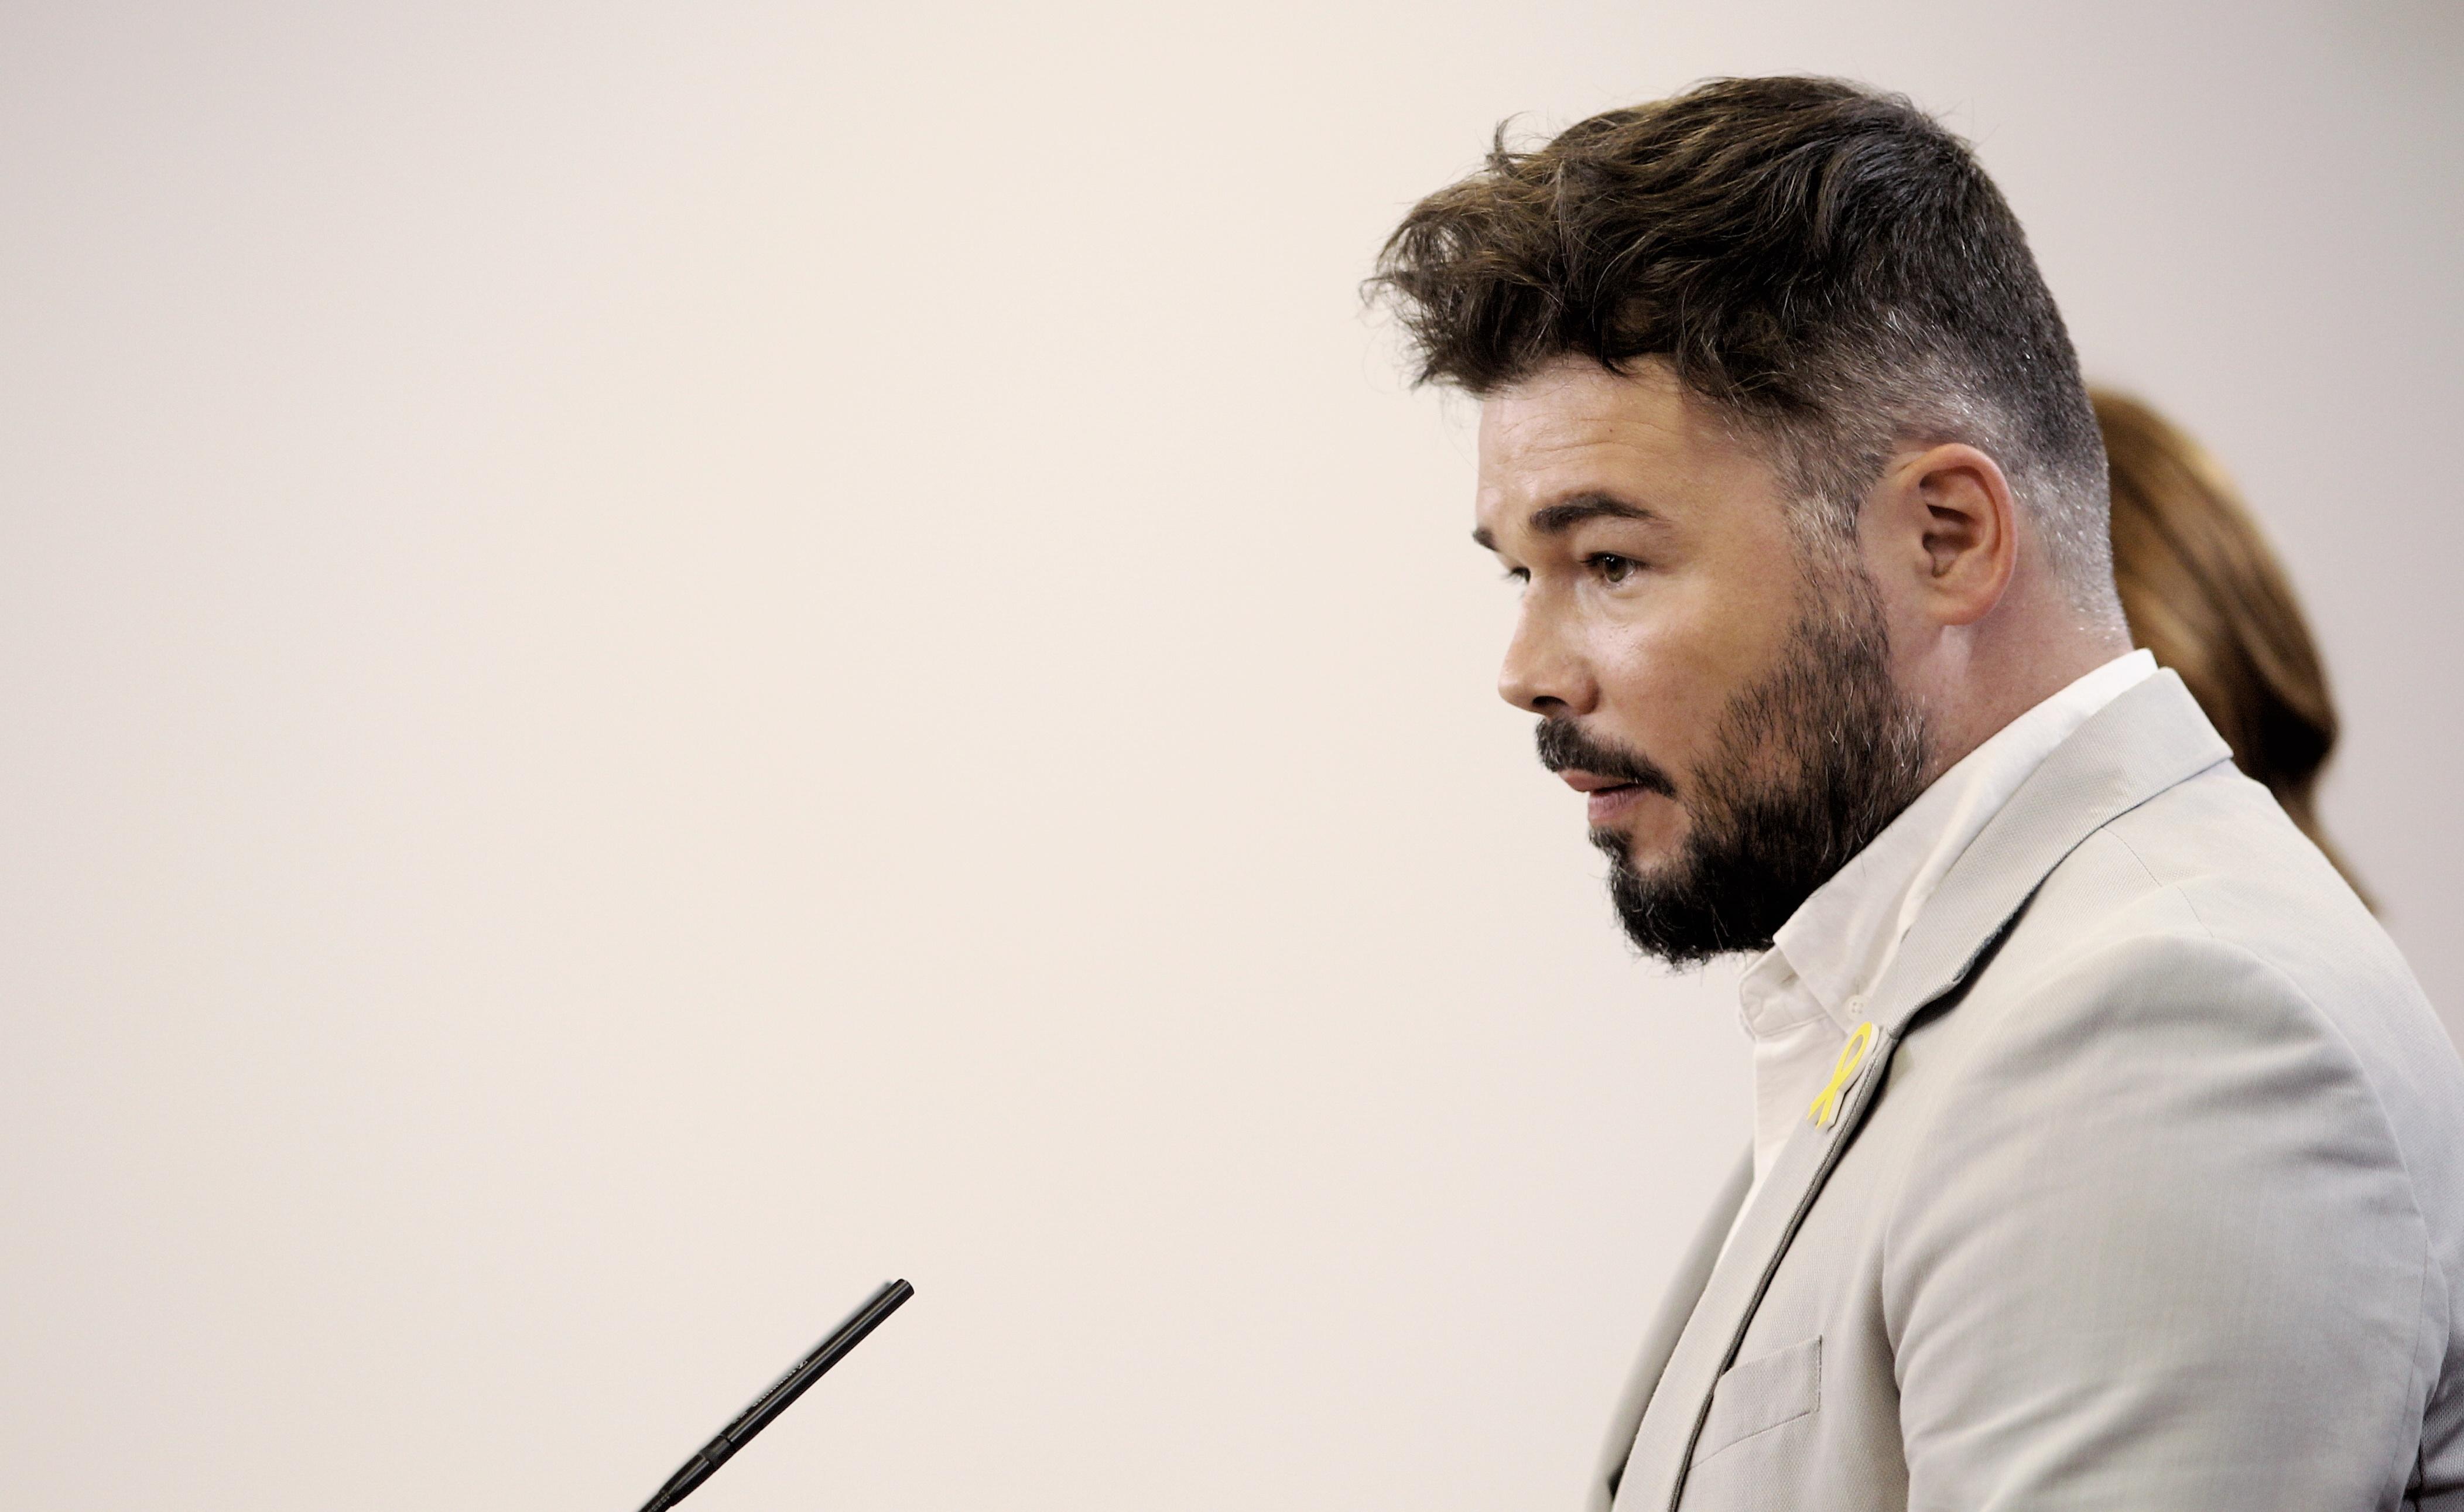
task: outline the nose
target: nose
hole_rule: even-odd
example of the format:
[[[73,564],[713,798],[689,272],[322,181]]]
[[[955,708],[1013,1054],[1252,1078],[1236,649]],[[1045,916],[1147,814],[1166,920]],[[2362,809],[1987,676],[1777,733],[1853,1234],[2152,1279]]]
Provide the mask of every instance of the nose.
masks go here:
[[[1597,704],[1597,683],[1558,615],[1536,587],[1524,598],[1499,676],[1500,696],[1518,709],[1540,715],[1582,716],[1591,713]]]

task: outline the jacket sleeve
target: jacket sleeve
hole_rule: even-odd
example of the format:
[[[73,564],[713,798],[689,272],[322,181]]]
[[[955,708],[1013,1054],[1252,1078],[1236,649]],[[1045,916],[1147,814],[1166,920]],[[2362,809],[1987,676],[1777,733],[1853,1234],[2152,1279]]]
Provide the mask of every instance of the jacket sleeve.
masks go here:
[[[2421,1397],[2432,1349],[2424,1311],[2432,1260],[2401,1152],[2371,1085],[2331,1020],[2274,968],[2232,945],[2177,937],[2131,942],[2079,964],[1994,1029],[1940,1106],[1898,1193],[1885,1238],[1882,1303],[1896,1360],[1911,1506],[1944,1512],[2161,1506],[2174,1512],[2393,1507],[2415,1457]]]

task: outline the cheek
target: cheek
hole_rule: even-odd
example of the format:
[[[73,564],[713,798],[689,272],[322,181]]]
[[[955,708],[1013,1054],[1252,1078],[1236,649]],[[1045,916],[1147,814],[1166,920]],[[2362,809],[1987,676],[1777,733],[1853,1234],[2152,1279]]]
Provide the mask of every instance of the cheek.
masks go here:
[[[1720,574],[1707,571],[1668,583],[1666,591],[1618,625],[1605,625],[1597,649],[1603,703],[1639,749],[1672,771],[1683,789],[1686,778],[1715,747],[1723,721],[1740,691],[1756,684],[1779,661],[1796,619],[1796,598],[1768,572]]]
[[[1612,644],[1603,647],[1599,664],[1602,703],[1618,738],[1670,771],[1682,786],[1727,705],[1727,687],[1716,646],[1681,622],[1623,626]]]

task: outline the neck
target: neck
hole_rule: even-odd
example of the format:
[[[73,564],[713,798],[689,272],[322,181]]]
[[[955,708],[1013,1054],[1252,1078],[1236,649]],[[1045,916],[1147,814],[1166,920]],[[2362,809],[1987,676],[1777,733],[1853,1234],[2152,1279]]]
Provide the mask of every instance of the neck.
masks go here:
[[[1905,687],[1925,710],[1931,737],[1927,779],[1935,778],[2023,713],[2085,674],[2127,652],[2132,645],[2120,620],[2091,619],[2066,603],[2055,603],[2039,613],[2005,613],[2020,606],[2005,605],[1973,625],[1947,627],[1906,671]]]

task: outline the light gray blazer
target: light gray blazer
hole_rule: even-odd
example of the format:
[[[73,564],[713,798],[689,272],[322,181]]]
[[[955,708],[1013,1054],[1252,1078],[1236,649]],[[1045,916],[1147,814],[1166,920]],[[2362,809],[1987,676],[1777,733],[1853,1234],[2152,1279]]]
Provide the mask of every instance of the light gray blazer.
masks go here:
[[[1594,1512],[1689,1512],[2159,1508],[2170,1512],[2464,1506],[2464,1068],[2401,958],[2361,903],[2260,787],[2243,778],[2178,678],[2167,671],[2122,695],[2057,750],[1975,841],[1918,919],[1872,1000],[1877,1038],[1830,1129],[1800,1122],[1724,1258],[1719,1246],[1747,1186],[1742,1168],[1710,1216],[1647,1341],[1591,1495]]]

